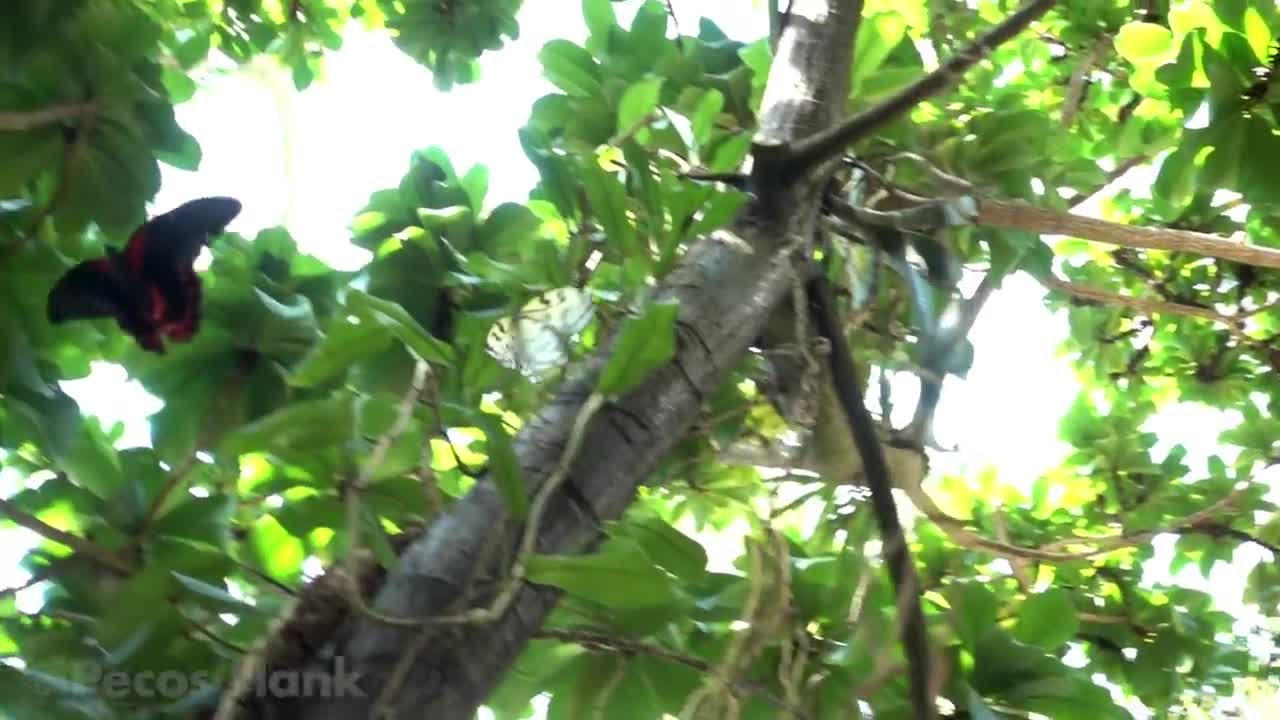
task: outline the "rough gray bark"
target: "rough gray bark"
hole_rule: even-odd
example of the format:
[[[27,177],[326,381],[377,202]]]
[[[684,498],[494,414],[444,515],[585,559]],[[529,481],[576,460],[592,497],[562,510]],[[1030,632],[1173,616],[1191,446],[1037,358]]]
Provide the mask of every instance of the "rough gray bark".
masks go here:
[[[790,297],[793,279],[790,240],[809,236],[820,190],[831,165],[782,185],[756,177],[755,195],[731,227],[698,241],[658,294],[681,305],[681,340],[676,359],[627,396],[606,407],[589,423],[582,448],[568,478],[602,521],[619,517],[633,499],[637,487],[696,420],[703,399],[713,393],[762,327],[771,310]],[[324,654],[341,657],[346,668],[362,673],[362,698],[312,699],[275,703],[263,716],[329,720],[368,719],[402,656],[421,648],[394,696],[389,717],[468,720],[501,679],[559,599],[551,588],[524,586],[506,614],[491,624],[431,629],[424,643],[417,631],[362,619],[343,629]],[[762,107],[759,138],[770,143],[789,142],[831,125],[843,112],[854,31],[863,3],[859,0],[797,0],[779,48]],[[376,597],[375,606],[381,613],[402,617],[440,616],[487,604],[487,597],[465,597],[476,569],[495,545],[502,556],[519,530],[493,485],[486,480],[434,522],[425,535],[406,549],[397,568]],[[593,388],[609,348],[569,380],[516,438],[516,451],[531,489],[543,482],[557,462],[579,408]],[[539,547],[542,552],[575,553],[591,551],[600,533],[593,519],[562,498],[552,506],[541,528]]]

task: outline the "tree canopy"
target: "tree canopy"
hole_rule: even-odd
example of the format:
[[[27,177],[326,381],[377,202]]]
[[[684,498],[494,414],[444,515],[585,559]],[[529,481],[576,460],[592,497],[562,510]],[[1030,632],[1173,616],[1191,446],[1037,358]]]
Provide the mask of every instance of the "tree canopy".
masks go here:
[[[530,717],[533,702],[550,718],[1221,718],[1280,712],[1280,528],[1275,487],[1280,451],[1280,193],[1280,13],[1271,1],[797,0],[741,10],[768,14],[771,37],[728,37],[694,1],[342,0],[22,0],[0,9],[0,534],[34,539],[12,586],[0,592],[0,719],[473,717],[481,704],[498,719]],[[150,353],[109,319],[51,324],[47,293],[72,265],[120,248],[156,208],[161,165],[197,170],[202,147],[174,115],[215,74],[276,62],[304,93],[355,27],[386,34],[444,90],[489,81],[480,70],[533,16],[573,13],[586,23],[585,41],[553,39],[537,56],[555,90],[530,106],[518,139],[539,180],[522,202],[487,200],[491,168],[454,166],[450,149],[477,138],[441,137],[431,148],[405,148],[407,170],[397,186],[371,189],[348,234],[370,259],[356,270],[336,269],[303,251],[285,227],[216,237],[201,268],[202,320],[194,338]],[[1003,347],[967,338],[982,307],[1019,274],[1042,285],[1079,387],[1059,431],[1073,452],[1038,478],[938,471],[952,453],[931,432],[938,397]],[[115,363],[161,401],[143,448],[81,409],[60,385]],[[1191,447],[1163,445],[1151,423],[1187,404],[1224,412],[1234,426]],[[1191,588],[1179,576],[1247,572],[1241,597]],[[359,692],[338,698],[290,682],[347,674]],[[711,567],[708,551],[731,554],[732,568]]]

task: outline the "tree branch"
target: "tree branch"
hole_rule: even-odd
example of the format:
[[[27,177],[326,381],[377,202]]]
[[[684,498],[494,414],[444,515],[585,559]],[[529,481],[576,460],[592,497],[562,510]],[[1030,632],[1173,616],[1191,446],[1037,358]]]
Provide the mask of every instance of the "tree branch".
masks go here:
[[[1156,529],[1129,534],[1089,538],[1070,538],[1054,541],[1038,547],[1019,546],[982,537],[968,529],[963,521],[944,512],[920,486],[920,484],[901,486],[917,509],[944,532],[952,542],[961,547],[986,551],[1003,558],[1033,560],[1048,562],[1067,562],[1083,560],[1118,550],[1143,544],[1163,533],[1177,533],[1200,527],[1212,522],[1215,515],[1233,504],[1241,492],[1238,488],[1205,508],[1190,515],[1175,519]],[[1092,544],[1088,549],[1076,552],[1065,552],[1064,547]]]
[[[1276,559],[1280,561],[1280,546],[1262,539],[1245,531],[1233,528],[1223,523],[1217,522],[1203,521],[1191,526],[1178,530],[1178,534],[1191,534],[1196,533],[1208,535],[1214,538],[1228,537],[1244,543],[1251,543],[1270,552]]]
[[[1070,128],[1076,116],[1082,107],[1085,97],[1085,91],[1088,85],[1088,75],[1111,46],[1112,40],[1109,34],[1103,33],[1095,42],[1087,55],[1080,64],[1070,78],[1064,104],[1061,120],[1063,127]]]
[[[1173,314],[1199,318],[1222,324],[1234,332],[1240,332],[1241,319],[1223,314],[1211,309],[1151,298],[1128,296],[1104,289],[1084,285],[1055,277],[1050,277],[1042,282],[1048,287],[1077,298],[1113,305],[1125,306],[1146,314]]]
[[[840,124],[796,142],[781,153],[781,166],[791,173],[804,173],[825,161],[840,155],[851,144],[898,117],[924,100],[953,86],[965,72],[989,55],[993,49],[1012,38],[1054,6],[1055,0],[1031,0],[1007,19],[950,58],[938,68],[879,105],[844,121]]]
[[[1129,171],[1147,161],[1148,157],[1144,155],[1136,155],[1127,158],[1120,162],[1110,171],[1102,182],[1095,186],[1080,192],[1067,199],[1068,205],[1073,208],[1078,206],[1105,189]]]
[[[1280,269],[1280,250],[1252,245],[1194,231],[1163,229],[1129,225],[1091,218],[1068,212],[1055,211],[1017,202],[981,199],[976,224],[990,227],[1023,230],[1041,234],[1062,235],[1131,248],[1153,249],[1196,254],[1259,267]]]
[[[593,551],[601,538],[600,522],[620,517],[635,497],[636,490],[698,418],[705,399],[715,392],[793,284],[792,238],[808,236],[827,177],[817,172],[753,197],[729,226],[698,239],[656,292],[654,300],[678,303],[680,336],[675,357],[623,397],[605,405],[586,426],[566,478],[595,511],[596,518],[586,517],[563,491],[554,493],[536,539],[539,553],[580,554]],[[268,698],[265,710],[305,720],[368,718],[387,687],[401,688],[385,710],[442,720],[467,720],[498,683],[559,600],[559,589],[523,582],[507,610],[491,622],[414,632],[353,613],[343,625],[329,628],[328,643],[312,651],[302,670],[325,672],[325,658],[337,653],[361,673],[359,697]],[[424,535],[405,549],[371,604],[383,616],[406,618],[441,617],[468,607],[488,605],[502,583],[473,584],[469,578],[508,578],[521,523],[512,517],[492,477],[482,477],[466,495],[437,515]],[[802,63],[793,68],[775,60],[773,86],[799,72],[813,95],[766,93],[774,104],[760,111],[763,130],[788,141],[829,126],[848,94],[847,68],[856,0],[800,0],[780,47],[803,47]],[[616,340],[609,339],[569,375],[539,412],[524,425],[512,443],[527,492],[536,493],[548,483],[572,434],[574,420],[594,390]],[[825,10],[826,22],[800,22]],[[401,667],[400,659],[411,654],[417,661]],[[499,541],[506,552],[488,552]]]
[[[82,102],[57,105],[38,110],[24,111],[0,111],[0,132],[16,132],[34,129],[48,125],[65,122],[74,122],[94,112],[96,107],[93,102]]]
[[[44,566],[35,570],[26,581],[18,585],[13,586],[0,589],[0,600],[16,594],[36,585],[51,577],[59,566],[56,560]]]
[[[875,423],[865,406],[851,351],[836,314],[831,285],[825,273],[811,280],[809,294],[814,307],[814,320],[819,332],[830,344],[829,365],[837,395],[864,466],[867,484],[870,488],[872,504],[883,542],[886,562],[897,593],[902,640],[910,671],[910,686],[914,716],[921,720],[932,720],[938,716],[932,689],[931,654],[920,598],[921,590],[893,497],[889,470],[880,441],[875,431]]]
[[[29,530],[48,540],[61,544],[111,570],[127,575],[133,571],[131,564],[113,552],[76,535],[54,527],[22,510],[9,500],[0,498],[0,513],[9,518],[16,524]]]

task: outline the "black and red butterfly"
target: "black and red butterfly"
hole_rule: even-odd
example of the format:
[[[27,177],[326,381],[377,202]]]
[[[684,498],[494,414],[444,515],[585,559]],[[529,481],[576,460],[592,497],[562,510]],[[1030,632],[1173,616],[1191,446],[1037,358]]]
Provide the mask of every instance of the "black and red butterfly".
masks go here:
[[[122,330],[135,338],[142,349],[164,354],[164,339],[174,342],[188,342],[200,327],[201,283],[192,266],[201,249],[222,231],[241,211],[241,202],[229,197],[210,197],[190,201],[166,213],[154,217],[134,231],[123,251],[109,249],[105,257],[79,263],[64,274],[49,292],[47,310],[49,320],[55,324],[77,319],[114,317]]]

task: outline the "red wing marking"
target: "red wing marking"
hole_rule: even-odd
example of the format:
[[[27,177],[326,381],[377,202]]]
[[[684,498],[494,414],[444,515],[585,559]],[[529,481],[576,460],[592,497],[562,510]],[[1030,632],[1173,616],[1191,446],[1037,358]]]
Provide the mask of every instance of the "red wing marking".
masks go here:
[[[146,225],[144,224],[131,235],[127,243],[125,253],[125,257],[128,264],[135,272],[141,272],[144,264],[145,253],[148,240],[146,236]]]

